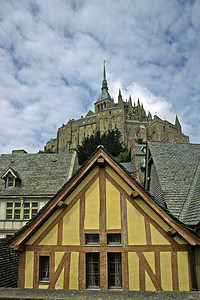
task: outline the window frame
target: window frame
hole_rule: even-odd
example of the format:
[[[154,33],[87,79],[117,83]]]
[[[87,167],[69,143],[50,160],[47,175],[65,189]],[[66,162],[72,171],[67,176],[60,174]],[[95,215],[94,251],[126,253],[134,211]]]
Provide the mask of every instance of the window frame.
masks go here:
[[[119,233],[115,233],[109,232],[111,233],[107,233],[107,246],[120,246],[122,245],[122,241],[121,232]],[[114,242],[110,242],[110,240],[112,236],[119,237],[119,241]]]
[[[121,289],[122,287],[122,253],[120,252],[113,252],[109,253],[108,251],[107,256],[107,265],[108,283],[108,289]],[[119,285],[112,285],[111,282],[111,276],[119,277],[120,283]],[[111,268],[111,264],[115,264],[115,270],[118,263],[119,267],[119,272],[115,272],[112,274],[109,273],[114,272],[110,270],[112,269]],[[111,262],[111,256],[115,256],[116,262]],[[116,258],[119,257],[119,260],[117,259]],[[114,280],[116,281],[117,279],[115,278]]]
[[[50,281],[50,266],[51,258],[49,254],[40,254],[39,257],[39,282],[45,283],[49,283]],[[48,277],[44,277],[42,274],[44,270],[43,271],[44,263],[44,258],[48,258]]]
[[[99,246],[100,245],[99,234],[100,233],[85,233],[85,245],[88,246]],[[93,241],[95,242],[93,242],[89,241],[89,237],[91,236],[98,236],[98,242]]]
[[[99,289],[100,287],[100,253],[98,252],[92,252],[94,253],[87,252],[86,255],[86,289]],[[97,278],[98,283],[97,285],[93,285],[89,284],[91,281],[95,281],[97,280],[93,277],[95,276],[99,276]],[[89,261],[93,256],[94,259],[95,255],[97,257],[98,255],[98,259],[97,260]],[[94,269],[95,268],[94,264],[97,264],[98,266],[98,272],[95,272]],[[94,265],[93,266],[93,268],[91,266],[91,268],[93,270],[89,271],[90,267],[90,266]]]

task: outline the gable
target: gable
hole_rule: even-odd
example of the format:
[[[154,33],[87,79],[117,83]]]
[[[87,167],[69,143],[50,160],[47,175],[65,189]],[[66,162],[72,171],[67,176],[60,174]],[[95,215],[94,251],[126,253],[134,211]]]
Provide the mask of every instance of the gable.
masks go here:
[[[168,245],[170,249],[171,246],[187,244],[186,240],[176,237],[171,237],[168,233],[170,226],[138,195],[133,199],[132,195],[135,191],[107,164],[105,169],[96,166],[64,200],[66,206],[56,208],[56,210],[34,234],[27,240],[26,245],[35,245],[39,246],[46,245],[59,245],[63,246],[70,245],[77,246],[84,242],[84,236],[85,232],[99,232],[103,227],[106,232],[119,232],[122,236],[122,243],[126,245],[153,245]]]

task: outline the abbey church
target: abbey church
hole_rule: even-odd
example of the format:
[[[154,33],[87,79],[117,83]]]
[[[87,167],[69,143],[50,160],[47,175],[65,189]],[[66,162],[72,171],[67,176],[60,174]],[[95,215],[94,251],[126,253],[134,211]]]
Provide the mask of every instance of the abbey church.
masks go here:
[[[85,117],[81,116],[81,118],[76,120],[70,119],[66,125],[63,124],[62,127],[58,128],[57,134],[57,138],[49,140],[43,149],[58,153],[69,153],[77,148],[77,146],[81,144],[84,138],[93,134],[98,131],[103,134],[106,131],[118,128],[121,133],[121,139],[125,146],[129,148],[133,139],[138,142],[155,141],[163,141],[172,142],[189,143],[189,137],[184,135],[182,132],[181,126],[177,116],[176,117],[175,124],[172,124],[166,120],[163,120],[156,115],[152,118],[151,113],[146,114],[142,104],[138,99],[137,103],[132,104],[131,95],[128,100],[124,101],[120,89],[118,96],[118,101],[116,104],[109,94],[106,76],[105,65],[104,66],[104,71],[102,83],[101,94],[94,104],[94,112],[90,110]]]

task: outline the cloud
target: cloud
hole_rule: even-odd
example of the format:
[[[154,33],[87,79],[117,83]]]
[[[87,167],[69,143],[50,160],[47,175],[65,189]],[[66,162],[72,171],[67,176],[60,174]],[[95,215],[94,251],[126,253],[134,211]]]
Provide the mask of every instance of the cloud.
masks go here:
[[[175,115],[178,114],[185,134],[188,134],[192,142],[199,142],[199,113],[200,85],[199,66],[200,62],[199,53],[200,48],[199,27],[200,20],[198,14],[200,7],[199,1],[170,1],[161,0],[93,1],[35,0],[1,1],[0,14],[0,100],[1,107],[0,116],[0,152],[5,153],[19,147],[31,152],[36,152],[41,149],[50,138],[56,137],[57,128],[72,118],[77,118],[86,114],[89,109],[93,109],[93,105],[100,93],[103,60],[107,59],[107,76],[111,94],[116,100],[119,88],[121,88],[125,99],[131,93],[133,102],[139,97],[146,111],[150,110],[153,115],[156,111],[161,118],[165,118],[174,123]]]

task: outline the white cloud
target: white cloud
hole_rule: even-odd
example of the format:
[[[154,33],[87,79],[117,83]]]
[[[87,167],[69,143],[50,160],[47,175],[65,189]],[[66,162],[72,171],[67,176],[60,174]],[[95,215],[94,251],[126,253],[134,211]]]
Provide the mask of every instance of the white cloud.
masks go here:
[[[139,97],[146,111],[150,110],[153,115],[156,111],[161,118],[165,117],[173,123],[177,113],[179,117],[185,134],[190,134],[191,141],[199,142],[199,115],[200,84],[199,67],[200,63],[199,54],[200,47],[199,30],[199,1],[167,1],[163,0],[91,1],[38,0],[34,1],[12,0],[1,2],[0,13],[0,124],[0,153],[9,152],[14,148],[21,147],[31,152],[35,152],[42,148],[49,139],[55,137],[58,126],[72,118],[77,118],[86,114],[89,109],[93,109],[93,104],[99,95],[101,86],[103,60],[107,59],[107,75],[111,96],[117,97],[119,88],[121,88],[125,99],[131,93],[133,101]]]

